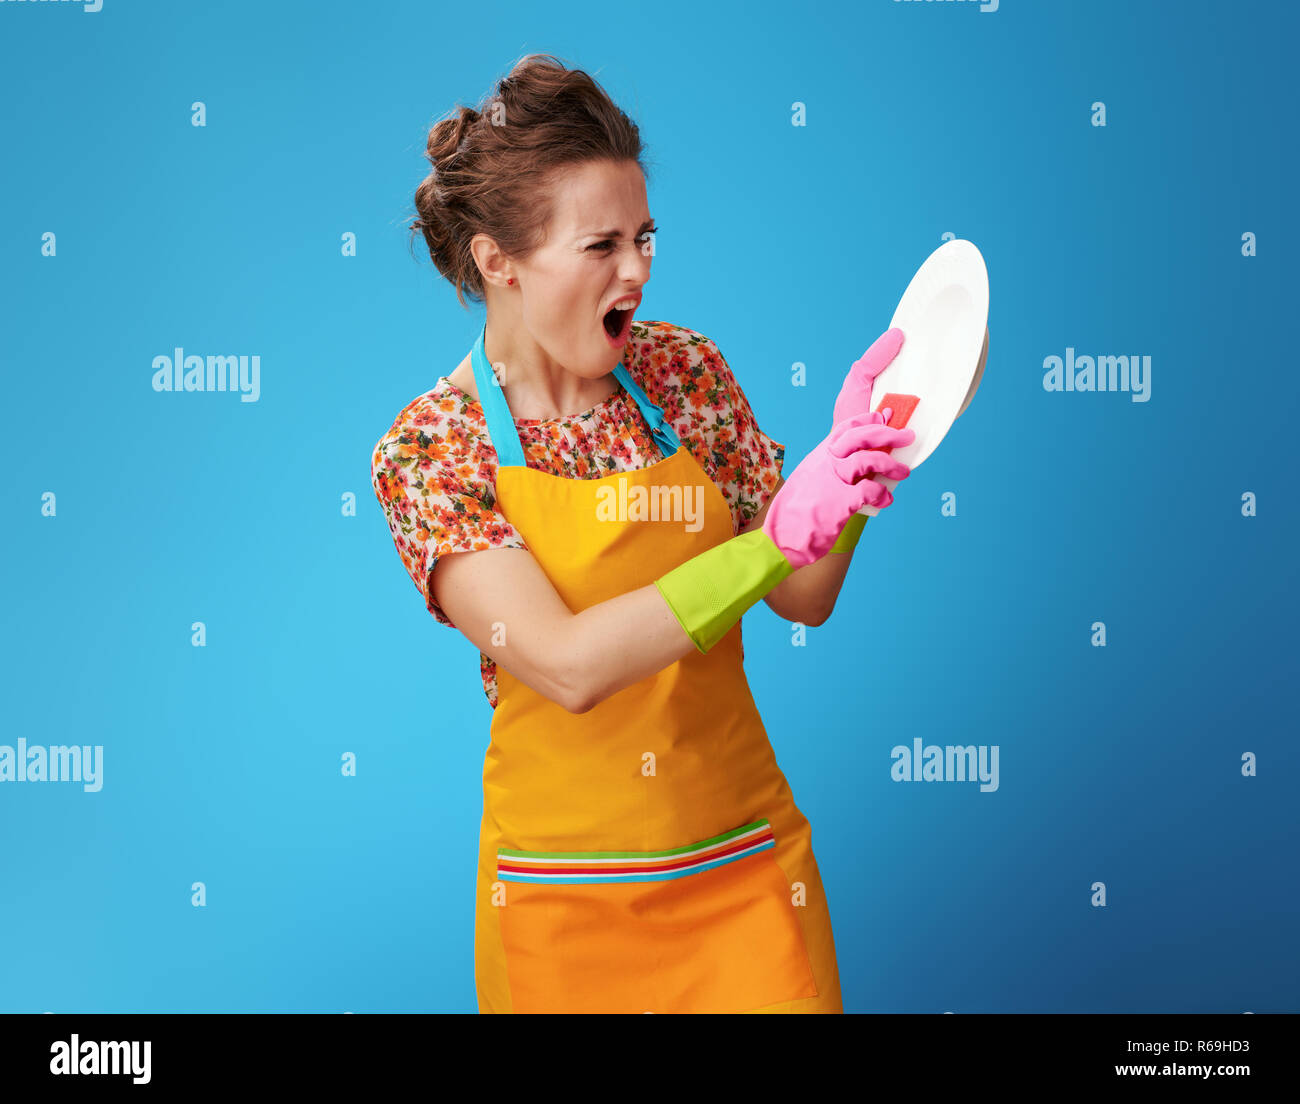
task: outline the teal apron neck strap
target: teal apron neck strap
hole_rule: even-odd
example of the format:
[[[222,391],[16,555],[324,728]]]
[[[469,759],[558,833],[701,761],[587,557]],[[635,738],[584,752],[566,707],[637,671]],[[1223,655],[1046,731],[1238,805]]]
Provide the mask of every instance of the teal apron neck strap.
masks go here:
[[[498,456],[498,467],[526,466],[522,446],[503,391],[485,355],[485,325],[472,348],[471,362],[480,404],[485,414],[489,436]],[[680,440],[659,406],[652,403],[621,361],[613,370],[616,377],[637,404],[662,454],[668,458],[679,450]]]
[[[472,349],[471,360],[479,401],[486,418],[489,436],[498,456],[498,467],[526,466],[522,449],[514,422],[502,389],[496,376],[485,357],[485,325]]]
[[[636,402],[644,419],[649,427],[662,455],[666,458],[676,453],[680,447],[680,441],[671,424],[666,418],[661,408],[652,402],[634,379],[622,361],[612,371]]]

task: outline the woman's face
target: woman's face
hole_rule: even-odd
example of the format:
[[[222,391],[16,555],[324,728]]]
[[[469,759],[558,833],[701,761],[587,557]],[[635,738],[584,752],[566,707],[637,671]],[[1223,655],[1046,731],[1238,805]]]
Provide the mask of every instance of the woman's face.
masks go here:
[[[514,304],[524,331],[520,336],[553,365],[591,380],[607,375],[622,358],[632,318],[649,275],[653,253],[653,224],[648,207],[644,177],[636,162],[597,161],[558,170],[552,186],[553,212],[541,246],[523,261],[512,261],[515,286],[494,289],[517,295],[511,304],[509,294],[502,296],[510,316]],[[633,308],[610,318],[618,321],[616,338],[610,336],[603,321],[615,302],[633,300]]]

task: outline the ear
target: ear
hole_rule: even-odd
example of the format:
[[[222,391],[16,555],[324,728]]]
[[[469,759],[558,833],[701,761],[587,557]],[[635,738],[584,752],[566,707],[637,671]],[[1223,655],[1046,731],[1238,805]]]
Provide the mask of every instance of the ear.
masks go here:
[[[479,233],[471,239],[470,247],[471,253],[485,285],[496,285],[505,286],[508,279],[515,276],[513,265],[504,255],[497,244],[489,235]]]

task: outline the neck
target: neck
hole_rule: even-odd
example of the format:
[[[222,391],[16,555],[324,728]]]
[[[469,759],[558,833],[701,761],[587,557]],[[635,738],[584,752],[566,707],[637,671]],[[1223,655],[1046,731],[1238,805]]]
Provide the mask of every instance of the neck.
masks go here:
[[[550,420],[584,412],[614,393],[619,385],[612,371],[595,379],[577,375],[549,356],[530,336],[522,326],[497,326],[494,319],[488,319],[484,338],[484,351],[489,365],[502,382],[502,390],[514,418]]]

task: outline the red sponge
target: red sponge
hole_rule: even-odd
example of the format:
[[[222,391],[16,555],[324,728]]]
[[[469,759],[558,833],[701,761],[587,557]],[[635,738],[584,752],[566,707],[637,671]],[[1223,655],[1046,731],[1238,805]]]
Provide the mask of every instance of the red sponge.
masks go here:
[[[919,402],[918,396],[908,394],[886,393],[876,410],[882,410],[887,407],[891,408],[891,418],[887,424],[892,428],[904,428],[915,410]],[[886,452],[892,452],[892,447],[879,450]]]

